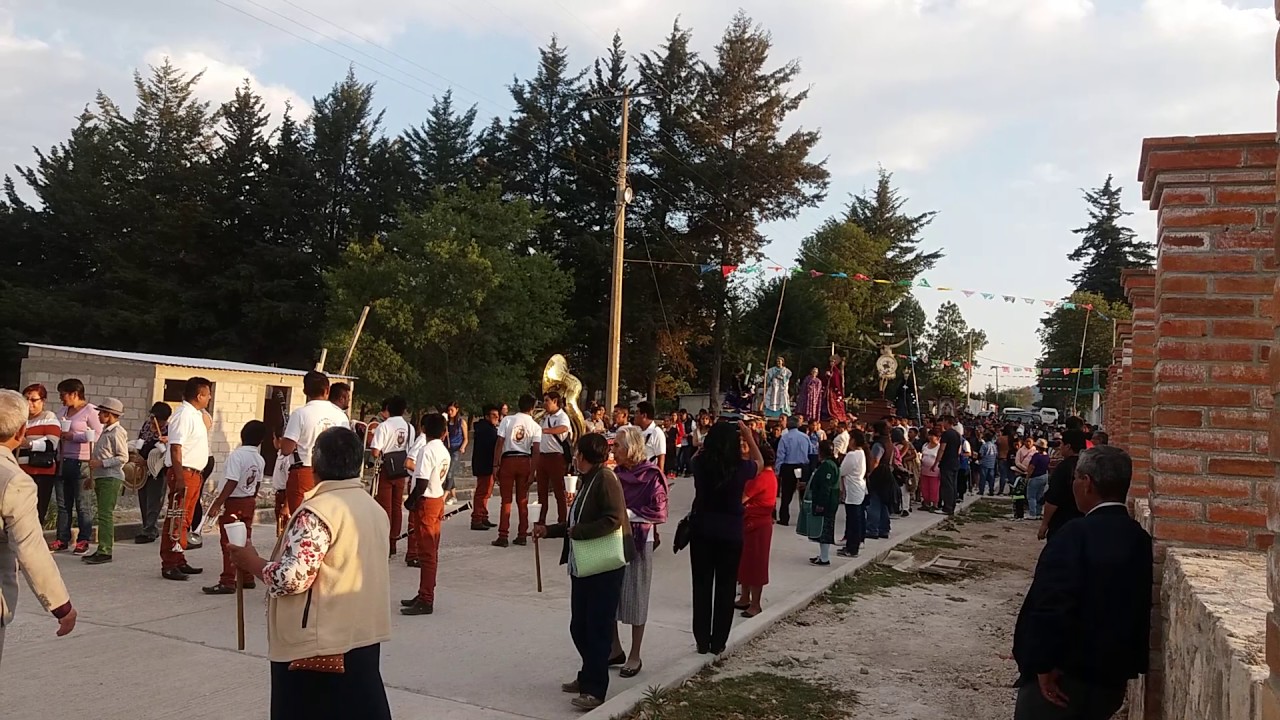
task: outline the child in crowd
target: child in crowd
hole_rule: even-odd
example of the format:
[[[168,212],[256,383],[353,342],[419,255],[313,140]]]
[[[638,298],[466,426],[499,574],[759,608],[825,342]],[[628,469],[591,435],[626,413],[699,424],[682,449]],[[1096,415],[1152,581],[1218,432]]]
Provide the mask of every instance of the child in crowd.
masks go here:
[[[1021,475],[1016,475],[1012,483],[1011,495],[1014,505],[1014,520],[1023,520],[1026,508],[1026,494],[1027,480],[1025,476]]]
[[[126,432],[119,422],[123,412],[123,404],[115,398],[106,398],[97,405],[98,417],[103,429],[101,435],[94,440],[89,463],[90,478],[84,483],[84,489],[95,491],[97,508],[98,544],[95,552],[82,558],[85,563],[93,565],[111,563],[114,543],[114,512],[124,478],[123,466],[129,461],[128,439]]]
[[[252,420],[244,425],[240,433],[241,445],[226,458],[223,477],[219,482],[217,493],[208,510],[208,516],[218,518],[223,559],[222,572],[217,583],[201,589],[205,594],[216,595],[235,594],[236,572],[240,573],[244,588],[252,588],[255,584],[252,577],[235,569],[231,561],[225,527],[228,523],[243,522],[246,527],[247,538],[251,538],[258,491],[265,473],[265,462],[260,452],[260,446],[265,441],[266,427],[262,421]]]
[[[283,426],[273,431],[273,445],[278,453],[272,477],[272,487],[275,492],[275,517],[277,529],[277,538],[281,535],[289,519],[286,498],[287,477],[292,460],[290,456],[280,452]]]

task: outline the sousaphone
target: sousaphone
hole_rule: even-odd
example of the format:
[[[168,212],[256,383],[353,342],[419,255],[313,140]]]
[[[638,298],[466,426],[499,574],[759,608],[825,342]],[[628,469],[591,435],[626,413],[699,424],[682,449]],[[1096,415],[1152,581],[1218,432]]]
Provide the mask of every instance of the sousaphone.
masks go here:
[[[578,403],[583,387],[581,381],[569,372],[567,361],[563,355],[555,354],[548,360],[542,375],[542,391],[544,395],[553,391],[558,392],[562,398],[563,408],[568,416],[575,441],[585,435],[585,420]],[[534,418],[540,421],[546,413],[541,407],[534,411]]]

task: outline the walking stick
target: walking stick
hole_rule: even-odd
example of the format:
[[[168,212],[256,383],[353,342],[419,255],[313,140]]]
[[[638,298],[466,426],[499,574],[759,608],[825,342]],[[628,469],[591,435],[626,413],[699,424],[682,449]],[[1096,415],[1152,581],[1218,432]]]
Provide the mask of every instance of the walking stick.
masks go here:
[[[539,540],[535,535],[534,539],[535,555],[535,563],[537,586],[537,592],[541,593],[543,590],[541,565],[540,548]]]
[[[235,587],[236,591],[237,631],[237,648],[240,652],[245,650],[245,632],[243,579],[239,571],[237,570]]]

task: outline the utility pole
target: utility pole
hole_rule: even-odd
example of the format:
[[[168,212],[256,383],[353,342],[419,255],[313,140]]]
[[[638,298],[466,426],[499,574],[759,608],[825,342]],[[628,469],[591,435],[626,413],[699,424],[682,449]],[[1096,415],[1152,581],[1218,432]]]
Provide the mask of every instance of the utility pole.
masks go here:
[[[616,184],[614,235],[608,357],[606,388],[606,403],[610,409],[618,403],[620,379],[620,355],[625,236],[625,210],[632,198],[632,191],[628,184],[628,146],[630,102],[632,98],[647,97],[653,93],[634,94],[625,88],[622,94],[588,99],[587,103],[612,102],[621,101],[621,126],[619,160]]]
[[[966,383],[966,391],[965,406],[967,411],[970,401],[972,376],[973,372],[973,332],[971,329],[968,334],[968,344],[969,348],[968,357],[968,361],[966,369],[967,376]]]

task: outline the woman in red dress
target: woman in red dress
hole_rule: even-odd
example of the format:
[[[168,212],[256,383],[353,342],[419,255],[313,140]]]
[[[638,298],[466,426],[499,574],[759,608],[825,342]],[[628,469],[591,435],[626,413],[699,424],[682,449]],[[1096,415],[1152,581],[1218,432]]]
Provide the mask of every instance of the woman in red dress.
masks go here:
[[[768,584],[768,574],[775,505],[778,489],[778,481],[774,470],[775,452],[767,443],[760,446],[764,467],[746,486],[743,499],[744,511],[744,540],[738,576],[742,592],[735,606],[742,611],[742,617],[750,618],[761,613],[761,597],[764,586]]]

